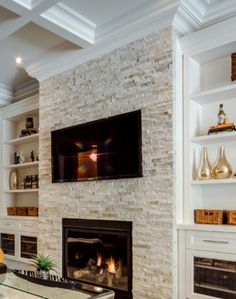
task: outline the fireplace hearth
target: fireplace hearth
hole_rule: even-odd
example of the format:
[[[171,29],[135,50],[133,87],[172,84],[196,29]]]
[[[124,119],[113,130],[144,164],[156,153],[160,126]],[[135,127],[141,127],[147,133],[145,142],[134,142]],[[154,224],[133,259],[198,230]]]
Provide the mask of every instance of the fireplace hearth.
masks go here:
[[[101,220],[76,219],[64,218],[62,222],[63,226],[63,276],[77,281],[89,283],[94,285],[111,289],[115,291],[115,299],[132,299],[132,222]]]

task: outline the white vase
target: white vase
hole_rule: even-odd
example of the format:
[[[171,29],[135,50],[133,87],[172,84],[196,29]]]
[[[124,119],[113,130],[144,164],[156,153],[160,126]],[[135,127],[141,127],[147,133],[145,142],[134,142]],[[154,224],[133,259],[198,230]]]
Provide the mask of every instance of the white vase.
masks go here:
[[[38,275],[37,276],[42,279],[47,280],[49,279],[49,271],[43,270],[37,270]]]

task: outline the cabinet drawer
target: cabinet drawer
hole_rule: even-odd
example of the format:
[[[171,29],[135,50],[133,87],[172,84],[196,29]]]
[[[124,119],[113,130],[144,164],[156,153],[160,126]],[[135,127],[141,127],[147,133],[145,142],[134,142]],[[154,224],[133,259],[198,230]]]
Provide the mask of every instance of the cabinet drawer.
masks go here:
[[[34,221],[34,222],[23,221],[20,225],[20,231],[31,232],[37,232],[38,230],[38,222]]]
[[[0,230],[14,230],[16,229],[16,225],[19,226],[13,221],[9,221],[1,220],[0,223]]]
[[[187,231],[186,238],[187,248],[190,249],[206,250],[211,251],[216,251],[232,253],[236,253],[236,234],[232,233],[211,232],[195,231]]]

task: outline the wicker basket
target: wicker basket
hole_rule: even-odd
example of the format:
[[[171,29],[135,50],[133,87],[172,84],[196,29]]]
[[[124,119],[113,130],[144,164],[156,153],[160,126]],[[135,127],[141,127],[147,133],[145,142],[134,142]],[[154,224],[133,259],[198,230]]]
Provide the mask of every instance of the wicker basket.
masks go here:
[[[36,207],[28,207],[28,216],[38,216],[38,208]]]
[[[232,53],[231,56],[231,81],[235,81],[236,79],[236,53]]]
[[[236,225],[236,210],[231,210],[227,211],[227,224],[234,225]]]
[[[15,216],[17,214],[16,209],[16,207],[7,207],[7,215],[10,216]]]
[[[223,210],[201,210],[197,209],[199,210],[194,210],[194,215],[195,223],[204,224],[223,224]]]
[[[16,210],[16,214],[19,216],[27,216],[28,215],[28,211],[27,207],[17,207]]]

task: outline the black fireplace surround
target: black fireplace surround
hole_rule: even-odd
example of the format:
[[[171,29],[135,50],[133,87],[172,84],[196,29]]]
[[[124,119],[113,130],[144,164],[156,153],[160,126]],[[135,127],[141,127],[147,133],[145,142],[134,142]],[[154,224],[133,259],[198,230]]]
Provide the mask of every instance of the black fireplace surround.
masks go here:
[[[81,282],[85,282],[99,287],[103,287],[111,289],[115,292],[115,299],[132,299],[132,222],[122,221],[97,220],[62,218],[63,234],[63,242],[62,246],[63,250],[63,277]]]

